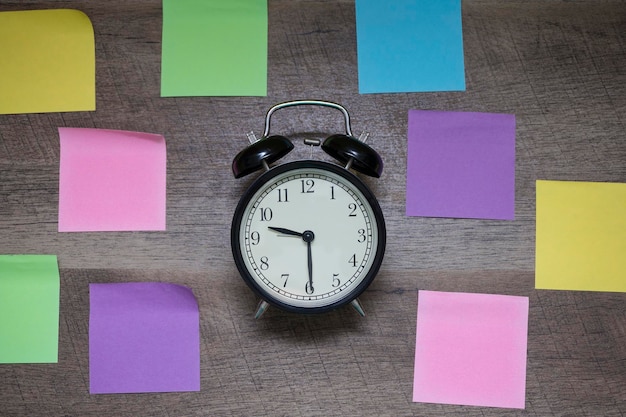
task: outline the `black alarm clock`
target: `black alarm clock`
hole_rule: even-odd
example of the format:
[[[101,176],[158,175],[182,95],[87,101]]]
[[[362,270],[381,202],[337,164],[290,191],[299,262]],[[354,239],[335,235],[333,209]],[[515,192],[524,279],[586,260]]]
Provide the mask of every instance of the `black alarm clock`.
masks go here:
[[[268,110],[265,121],[265,130],[262,138],[257,140],[253,133],[247,134],[251,144],[236,155],[231,166],[235,177],[239,178],[260,170],[265,170],[244,193],[235,210],[231,228],[231,245],[235,263],[243,280],[261,298],[255,317],[260,317],[269,305],[294,313],[323,313],[350,303],[363,316],[364,312],[357,298],[371,284],[378,272],[384,257],[386,241],[386,232],[383,214],[375,195],[351,170],[377,178],[382,174],[383,164],[380,156],[371,147],[352,135],[349,114],[343,106],[332,102],[312,100],[299,100],[277,104]],[[302,160],[269,167],[295,147],[285,136],[270,135],[271,115],[281,108],[303,105],[325,106],[342,111],[345,121],[345,133],[333,135],[322,141],[318,139],[305,139],[305,144],[312,146],[321,145],[322,150],[343,164],[339,165],[319,160]]]

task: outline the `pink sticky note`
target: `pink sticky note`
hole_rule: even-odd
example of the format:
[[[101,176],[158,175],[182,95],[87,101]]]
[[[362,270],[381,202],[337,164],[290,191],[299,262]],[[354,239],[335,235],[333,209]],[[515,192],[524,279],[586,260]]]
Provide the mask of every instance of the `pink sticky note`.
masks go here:
[[[515,116],[510,114],[409,110],[406,198],[406,216],[444,217],[507,220],[514,220],[515,202]]]
[[[59,218],[58,229],[61,232],[165,230],[166,218],[166,150],[164,137],[160,135],[136,132],[82,128],[59,128],[60,142]]]
[[[524,409],[525,405],[526,360],[529,301],[527,297],[478,294],[419,291],[414,377],[413,401],[435,403]]]
[[[197,303],[191,289],[178,285],[166,283],[139,282],[130,283],[90,284],[89,355],[90,381],[90,394],[115,393],[200,391],[199,313]]]

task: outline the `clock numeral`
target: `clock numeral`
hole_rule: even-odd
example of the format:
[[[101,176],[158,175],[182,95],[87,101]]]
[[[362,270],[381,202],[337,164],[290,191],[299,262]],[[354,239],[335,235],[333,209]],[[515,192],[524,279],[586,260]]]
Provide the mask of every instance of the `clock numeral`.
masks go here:
[[[314,193],[313,186],[314,188],[314,184],[315,184],[313,179],[309,179],[305,180],[301,180],[301,186],[302,184],[301,193]]]
[[[356,217],[357,215],[356,213],[358,208],[356,203],[351,203],[348,205],[348,209],[350,210],[348,217]]]
[[[365,229],[359,229],[358,231],[358,235],[357,242],[362,243],[366,241],[366,238]]]
[[[287,284],[289,278],[289,274],[282,274],[281,277],[281,279],[284,279],[283,289],[284,288],[288,285]]]
[[[348,263],[354,267],[357,267],[357,261],[356,254],[353,254],[350,258],[348,262]]]
[[[273,216],[273,212],[272,212],[271,208],[259,208],[260,213],[261,221],[271,221]]]
[[[286,188],[282,189],[278,189],[278,202],[288,202],[288,189]]]
[[[331,191],[331,200],[334,200],[335,198],[335,191],[334,186],[332,186],[330,187]]]
[[[305,286],[305,290],[308,295],[309,293],[309,295],[314,293],[314,289],[310,282],[307,282]]]
[[[260,235],[258,231],[255,231],[250,234],[251,245],[258,245],[260,242]]]
[[[339,274],[335,274],[334,272],[333,277],[332,287],[336,288],[337,287],[341,284],[341,282],[339,278],[338,279]]]
[[[260,269],[263,270],[268,270],[269,268],[269,259],[265,256],[264,256],[260,258]]]

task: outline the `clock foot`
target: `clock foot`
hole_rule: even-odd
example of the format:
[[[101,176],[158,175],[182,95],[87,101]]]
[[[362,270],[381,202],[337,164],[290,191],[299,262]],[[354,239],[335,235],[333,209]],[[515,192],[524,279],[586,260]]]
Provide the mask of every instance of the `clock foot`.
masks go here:
[[[358,299],[353,299],[350,304],[357,312],[361,317],[365,317],[365,313]]]
[[[265,312],[268,309],[269,305],[270,304],[263,300],[261,300],[258,305],[255,314],[255,319],[259,319]]]

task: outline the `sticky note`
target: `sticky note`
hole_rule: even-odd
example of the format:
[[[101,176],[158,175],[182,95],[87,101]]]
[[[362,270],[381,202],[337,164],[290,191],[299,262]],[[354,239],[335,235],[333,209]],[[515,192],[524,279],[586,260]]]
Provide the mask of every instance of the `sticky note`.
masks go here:
[[[0,363],[58,363],[59,302],[60,280],[57,259],[55,255],[0,255]]]
[[[465,91],[465,79],[461,11],[461,0],[397,0],[391,1],[369,0],[356,0],[356,18],[358,81],[359,93],[385,93],[441,91]]]
[[[581,182],[569,181],[545,181],[541,180],[536,182],[536,267],[535,284],[537,289],[626,292],[626,183]]]
[[[90,284],[89,347],[90,394],[121,393],[200,391],[199,313],[197,303],[192,291],[187,287],[166,283],[139,282],[129,283]]]
[[[411,216],[511,220],[515,218],[515,116],[510,114],[409,110],[406,197],[406,215]]]
[[[140,231],[165,230],[166,220],[166,155],[165,139],[161,135],[137,132],[83,128],[59,128],[60,144],[59,213],[58,229],[61,232],[116,231]]]
[[[524,409],[525,403],[526,361],[529,301],[527,297],[499,295],[418,291],[418,303],[413,397],[413,402],[419,402]]]
[[[267,0],[163,0],[162,64],[161,69],[161,96],[265,96],[267,92]]]
[[[0,12],[0,84],[0,114],[8,114],[83,111],[95,110],[95,59],[94,32],[89,18],[83,13],[77,10],[55,9],[53,10],[40,10]]]

